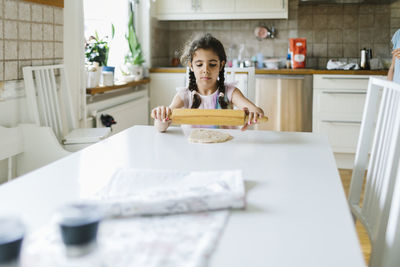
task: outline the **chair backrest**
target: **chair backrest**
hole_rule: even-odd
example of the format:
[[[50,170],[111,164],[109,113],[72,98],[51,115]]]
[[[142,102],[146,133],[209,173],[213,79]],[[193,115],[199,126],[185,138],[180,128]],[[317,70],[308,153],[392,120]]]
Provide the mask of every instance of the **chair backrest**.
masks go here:
[[[225,68],[225,81],[228,82],[236,82],[238,83],[237,88],[238,88],[242,91],[243,95],[250,99],[253,103],[255,100],[255,68],[253,67],[247,67],[245,68]]]
[[[236,82],[238,83],[236,87],[240,89],[244,96],[245,96],[254,102],[255,98],[255,68],[253,67],[239,68],[233,68],[225,67],[225,82]],[[186,70],[186,79],[185,86],[188,86],[189,82],[189,66]]]
[[[51,127],[60,142],[64,135],[76,128],[76,124],[74,110],[72,105],[68,82],[66,78],[64,65],[54,65],[50,66],[42,66],[24,67],[23,71],[25,86],[30,118],[36,125]]]
[[[383,244],[381,262],[377,262],[376,266],[385,267],[391,267],[400,265],[400,207],[400,170],[398,170],[396,182],[394,186],[394,190],[391,203],[391,207],[388,219],[388,222],[385,236],[384,237],[385,242]],[[397,163],[400,164],[400,162]]]
[[[352,178],[349,195],[349,204],[354,217],[362,222],[368,232],[372,245],[371,262],[371,266],[379,266],[382,261],[383,247],[387,224],[392,200],[393,190],[396,180],[400,155],[400,85],[386,80],[371,77],[369,81],[368,89],[361,126]],[[365,183],[364,195],[361,195],[364,182],[365,172],[368,168]],[[381,89],[382,93],[381,101],[380,99]]]

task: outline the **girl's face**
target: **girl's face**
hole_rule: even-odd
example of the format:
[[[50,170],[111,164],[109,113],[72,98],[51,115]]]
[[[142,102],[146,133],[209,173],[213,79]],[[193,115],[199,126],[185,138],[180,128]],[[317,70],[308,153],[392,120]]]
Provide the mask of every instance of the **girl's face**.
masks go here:
[[[199,89],[210,89],[208,88],[216,89],[216,85],[217,79],[219,75],[219,72],[223,67],[225,63],[224,61],[220,61],[218,56],[213,50],[209,49],[208,50],[202,49],[197,49],[194,54],[192,61],[190,65],[191,70],[193,71],[195,76],[197,85]]]

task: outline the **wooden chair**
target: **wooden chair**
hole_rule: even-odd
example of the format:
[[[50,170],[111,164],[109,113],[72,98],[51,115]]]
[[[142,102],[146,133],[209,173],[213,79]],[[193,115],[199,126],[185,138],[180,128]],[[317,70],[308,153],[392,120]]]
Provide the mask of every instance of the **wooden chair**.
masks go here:
[[[37,125],[51,127],[60,143],[67,149],[77,144],[83,147],[96,142],[106,137],[110,134],[110,128],[77,128],[77,124],[74,110],[72,105],[70,93],[64,67],[63,65],[46,66],[24,67],[23,72],[30,119]],[[59,77],[59,84],[57,81]]]
[[[0,161],[7,160],[7,171],[1,171],[0,173],[7,173],[7,180],[9,181],[13,178],[33,170],[65,156],[69,155],[70,153],[63,149],[56,138],[51,128],[47,127],[42,127],[32,124],[22,124],[18,126],[10,128],[0,126]]]
[[[396,183],[398,185],[400,181],[396,181],[399,169],[400,149],[400,85],[392,82],[377,78],[370,77],[358,143],[355,161],[349,195],[349,202],[352,213],[355,220],[359,219],[366,229],[370,239],[372,247],[370,266],[375,267],[382,266],[383,260],[384,248],[389,232],[386,231],[389,219],[389,215],[392,204],[393,189]],[[365,172],[368,169],[365,181],[365,190],[363,195],[361,194],[364,182]]]

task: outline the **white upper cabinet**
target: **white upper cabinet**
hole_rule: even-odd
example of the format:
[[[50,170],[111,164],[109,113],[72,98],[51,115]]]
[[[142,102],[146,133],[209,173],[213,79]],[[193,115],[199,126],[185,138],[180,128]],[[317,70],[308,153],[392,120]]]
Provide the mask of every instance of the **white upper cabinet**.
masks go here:
[[[258,19],[265,19],[288,18],[288,0],[156,0],[155,15],[159,20],[205,20]]]
[[[180,15],[190,13],[194,13],[195,9],[194,0],[193,1],[189,0],[157,0],[155,8],[157,16],[159,17]]]

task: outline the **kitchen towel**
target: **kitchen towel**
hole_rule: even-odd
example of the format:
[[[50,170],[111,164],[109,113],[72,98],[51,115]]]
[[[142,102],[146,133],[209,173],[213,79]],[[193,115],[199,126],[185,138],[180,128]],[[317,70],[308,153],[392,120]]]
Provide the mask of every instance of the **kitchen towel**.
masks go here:
[[[71,266],[154,267],[206,267],[215,248],[229,216],[229,211],[225,208],[243,208],[245,204],[245,191],[241,171],[167,171],[124,169],[120,169],[112,177],[107,185],[92,198],[106,207],[106,214],[109,218],[101,222],[98,235],[98,248],[90,254],[82,258],[70,258],[66,257],[58,225],[54,222],[50,223],[39,230],[27,236],[21,258],[21,267]],[[85,261],[84,265],[74,261]],[[155,216],[137,216],[150,214]]]
[[[113,176],[107,185],[95,195],[94,199],[102,201],[100,202],[105,208],[106,217],[114,217],[144,215],[155,215],[205,211],[229,208],[244,208],[245,204],[245,192],[243,179],[241,170],[217,171],[174,171],[152,170],[120,169]]]

